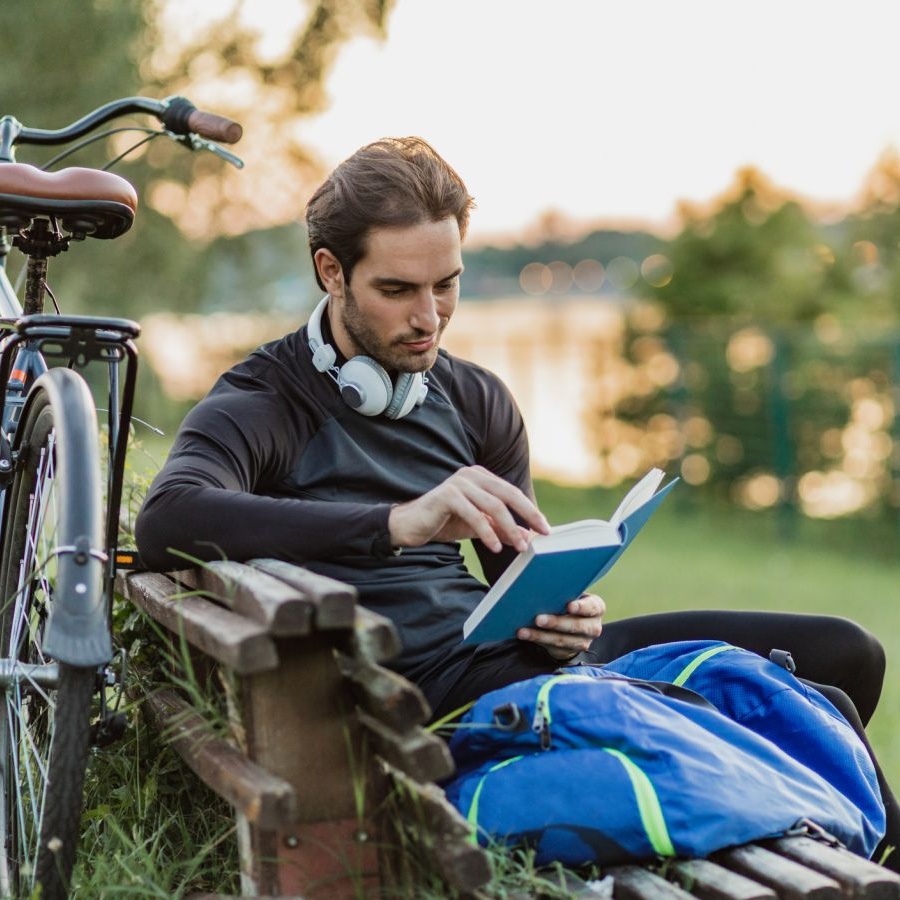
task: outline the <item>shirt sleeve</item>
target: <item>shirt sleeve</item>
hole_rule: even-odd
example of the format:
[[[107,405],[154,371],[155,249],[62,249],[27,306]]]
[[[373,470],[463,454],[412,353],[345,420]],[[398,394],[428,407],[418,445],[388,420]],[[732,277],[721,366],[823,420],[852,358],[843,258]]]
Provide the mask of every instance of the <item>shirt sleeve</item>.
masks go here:
[[[516,486],[528,497],[534,501],[534,491],[530,468],[530,457],[526,427],[520,411],[509,389],[496,375],[474,364],[465,364],[465,370],[459,364],[454,381],[454,397],[474,452],[475,462]],[[494,583],[517,555],[515,549],[505,545],[497,554],[490,550],[480,540],[473,540],[473,546],[481,563],[484,574],[490,584]]]
[[[287,412],[272,389],[253,392],[213,390],[186,418],[165,464],[153,482],[136,521],[135,534],[143,565],[161,571],[185,567],[195,561],[229,559],[237,561],[265,557],[297,562],[347,555],[381,556],[391,551],[388,527],[389,504],[319,501],[266,495],[266,484],[275,484],[303,446],[314,426],[294,411]]]

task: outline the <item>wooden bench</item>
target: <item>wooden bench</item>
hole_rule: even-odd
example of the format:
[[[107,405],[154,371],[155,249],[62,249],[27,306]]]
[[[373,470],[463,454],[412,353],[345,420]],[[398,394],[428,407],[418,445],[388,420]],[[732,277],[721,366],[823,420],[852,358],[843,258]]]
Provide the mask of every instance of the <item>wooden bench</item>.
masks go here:
[[[227,697],[232,734],[223,737],[173,688],[163,688],[147,696],[142,706],[152,725],[165,733],[188,766],[214,791],[233,806],[237,822],[242,896],[329,898],[419,895],[418,887],[430,880],[432,895],[490,897],[491,865],[487,853],[471,842],[469,827],[435,783],[453,773],[453,764],[444,741],[423,728],[431,713],[419,689],[382,665],[400,651],[393,624],[357,605],[353,588],[279,561],[258,560],[245,564],[222,562],[170,575],[143,573],[119,577],[118,591],[200,656],[224,668],[237,687]],[[802,835],[730,849],[707,860],[669,861],[660,865],[615,867],[598,882],[585,882],[567,873],[565,891],[571,896],[660,900],[695,897],[728,900],[773,900],[777,898],[900,898],[900,876],[843,850]]]

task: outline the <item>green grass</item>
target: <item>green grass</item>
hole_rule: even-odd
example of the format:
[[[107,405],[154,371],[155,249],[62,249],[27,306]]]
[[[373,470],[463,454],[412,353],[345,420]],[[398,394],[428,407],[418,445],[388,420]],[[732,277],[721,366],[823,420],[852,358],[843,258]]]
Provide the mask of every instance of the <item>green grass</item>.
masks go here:
[[[129,726],[121,742],[92,752],[86,778],[82,836],[77,868],[73,876],[73,896],[96,898],[142,897],[155,898],[183,897],[191,893],[239,893],[237,849],[233,811],[191,772],[167,742],[167,736],[151,730],[139,708],[150,691],[170,685],[180,689],[194,711],[198,711],[216,732],[228,729],[223,699],[232,685],[210,673],[202,675],[195,671],[185,642],[168,642],[161,629],[121,599],[115,607],[115,633],[128,659],[126,694],[122,708],[128,714]]]

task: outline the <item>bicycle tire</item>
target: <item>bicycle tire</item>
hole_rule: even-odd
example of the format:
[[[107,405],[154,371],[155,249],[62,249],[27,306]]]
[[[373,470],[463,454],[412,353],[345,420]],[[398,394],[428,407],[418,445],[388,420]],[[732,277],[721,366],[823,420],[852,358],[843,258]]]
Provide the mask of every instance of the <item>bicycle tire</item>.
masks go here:
[[[14,443],[19,452],[16,473],[7,498],[0,565],[0,657],[20,674],[29,663],[52,668],[54,661],[43,650],[46,620],[53,608],[59,549],[72,546],[78,536],[89,535],[92,548],[101,545],[102,521],[96,415],[90,393],[82,378],[68,369],[53,369],[35,383]],[[78,667],[56,662],[58,677],[48,684],[29,674],[7,680],[0,718],[0,834],[5,852],[0,867],[0,892],[14,896],[31,896],[37,889],[44,900],[67,897],[78,843],[88,749],[92,697],[96,683],[96,667]],[[77,527],[65,511],[78,505]],[[65,405],[59,399],[68,381]]]

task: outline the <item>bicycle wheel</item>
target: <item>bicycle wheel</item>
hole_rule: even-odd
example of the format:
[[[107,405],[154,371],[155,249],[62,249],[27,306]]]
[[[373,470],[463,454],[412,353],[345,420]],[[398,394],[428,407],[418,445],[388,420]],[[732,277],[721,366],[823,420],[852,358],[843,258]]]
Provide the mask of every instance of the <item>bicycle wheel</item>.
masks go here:
[[[76,851],[89,742],[90,708],[96,682],[96,666],[72,666],[54,660],[45,650],[49,619],[64,589],[64,555],[70,555],[79,539],[96,549],[101,541],[100,483],[95,414],[90,394],[81,377],[68,370],[55,369],[41,377],[34,387],[15,441],[20,455],[5,514],[0,573],[0,675],[4,687],[0,731],[0,830],[5,852],[0,867],[0,892],[4,896],[30,896],[38,888],[43,899],[66,897]],[[101,583],[96,577],[91,582],[93,591]],[[74,588],[84,594],[85,581]]]

